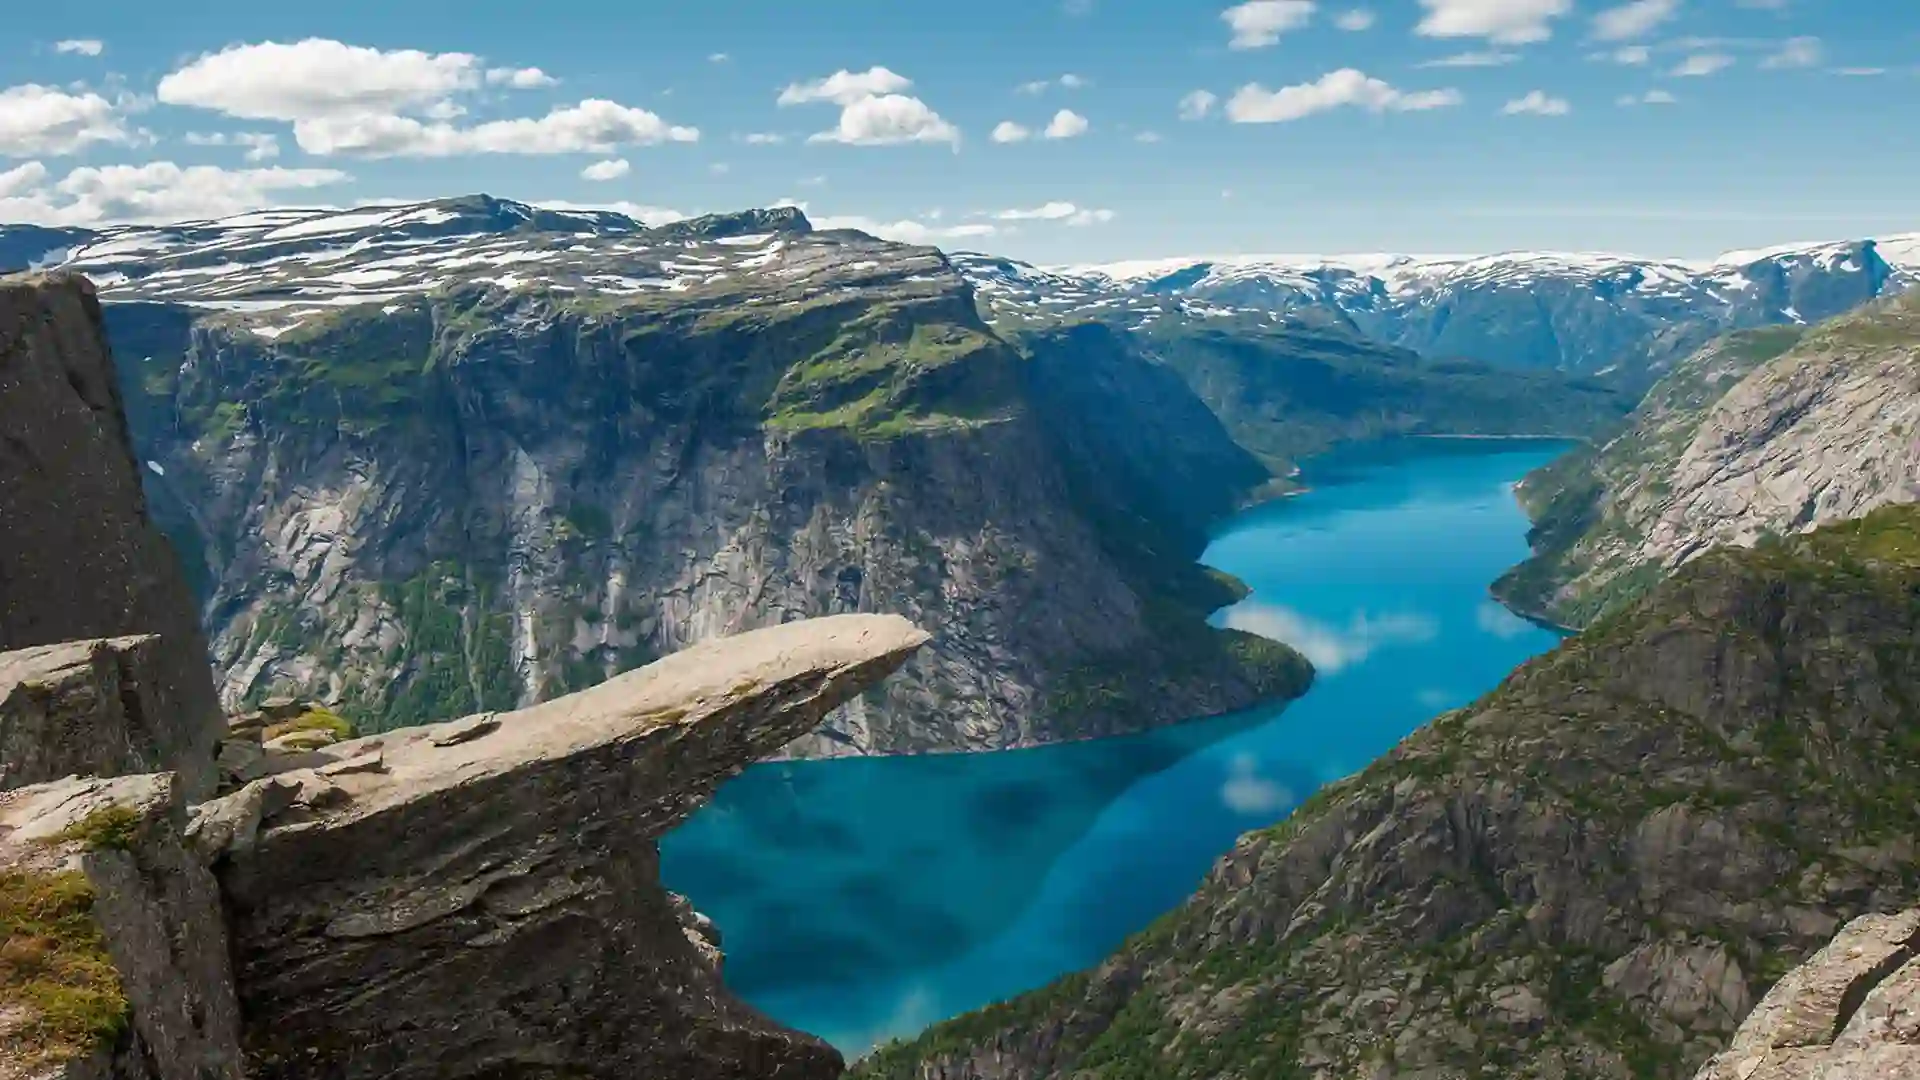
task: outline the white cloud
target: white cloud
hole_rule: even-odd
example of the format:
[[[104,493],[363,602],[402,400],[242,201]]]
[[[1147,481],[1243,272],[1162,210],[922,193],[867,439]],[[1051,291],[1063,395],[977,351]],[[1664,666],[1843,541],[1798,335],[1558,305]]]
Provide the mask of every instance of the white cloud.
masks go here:
[[[1086,81],[1083,77],[1073,73],[1065,73],[1059,77],[1058,82],[1061,87],[1068,89],[1078,89],[1085,85]]]
[[[536,67],[515,69],[511,68],[492,68],[485,71],[485,82],[489,85],[504,85],[514,89],[534,89],[557,85],[558,80]]]
[[[725,175],[730,171],[730,167],[727,163],[721,162],[716,162],[709,165],[708,170],[713,175]]]
[[[991,142],[1000,143],[1011,143],[1024,141],[1030,137],[1031,133],[1029,129],[1012,121],[1002,121],[993,128],[990,135]]]
[[[378,50],[321,38],[309,38],[290,44],[274,42],[231,46],[216,53],[207,53],[161,79],[156,94],[163,103],[200,107],[243,118],[293,121],[345,115],[391,114],[422,109],[480,85],[482,74],[477,56],[461,53],[431,54],[415,50]]]
[[[21,196],[42,187],[49,172],[42,162],[36,160],[26,162],[10,170],[0,171],[0,200]]]
[[[961,133],[918,98],[895,94],[859,98],[844,106],[835,129],[809,136],[808,142],[836,142],[851,145],[892,145],[912,143],[947,143],[958,149]]]
[[[394,115],[355,115],[317,118],[295,122],[295,138],[302,149],[317,155],[346,154],[368,157],[442,157],[466,154],[516,154],[605,153],[619,146],[698,141],[698,129],[669,124],[652,112],[601,99],[586,99],[573,106],[556,108],[543,117],[492,121],[465,128]]]
[[[1646,65],[1651,60],[1651,49],[1644,45],[1630,45],[1620,47],[1609,52],[1598,54],[1596,58],[1608,60],[1618,64],[1630,66]]]
[[[1677,14],[1680,0],[1632,0],[1627,3],[1600,11],[1593,19],[1593,36],[1604,41],[1632,40],[1642,37]]]
[[[829,102],[846,107],[867,98],[895,94],[912,86],[910,80],[884,67],[876,66],[859,73],[842,70],[824,78],[804,83],[789,84],[778,96],[778,104],[783,106],[819,102]]]
[[[102,54],[105,44],[99,39],[66,39],[55,43],[54,48],[57,53],[66,54],[74,54],[95,57]]]
[[[1824,52],[1820,38],[1803,36],[1792,38],[1782,43],[1779,50],[1762,60],[1761,67],[1765,69],[1784,69],[1814,67],[1822,61]]]
[[[1061,109],[1052,117],[1043,133],[1046,139],[1063,139],[1074,138],[1086,133],[1090,127],[1089,121],[1083,116],[1067,109]]]
[[[730,58],[730,54],[723,52],[710,53],[707,59],[713,63],[726,63]]]
[[[885,239],[916,244],[930,244],[941,240],[975,238],[995,235],[999,230],[995,226],[985,223],[969,223],[946,226],[935,226],[911,219],[884,222],[862,216],[828,216],[814,219],[814,224],[821,229],[855,229]]]
[[[168,160],[143,164],[76,168],[56,183],[48,184],[46,169],[35,161],[0,175],[0,220],[61,224],[94,224],[114,222],[169,222],[231,215],[275,203],[275,193],[324,187],[351,179],[340,170],[268,168],[228,170],[212,166],[182,167]]]
[[[1241,815],[1272,815],[1296,803],[1298,799],[1295,793],[1283,785],[1260,775],[1258,759],[1251,754],[1242,752],[1232,759],[1228,777],[1223,783],[1220,790],[1221,801],[1229,809]]]
[[[1407,93],[1355,69],[1347,68],[1328,73],[1315,81],[1270,91],[1256,83],[1241,87],[1227,103],[1226,114],[1235,123],[1268,123],[1293,121],[1320,112],[1350,106],[1377,113],[1387,111],[1417,111],[1457,105],[1462,99],[1458,92],[1450,89]]]
[[[1653,89],[1639,95],[1627,95],[1618,99],[1618,103],[1622,106],[1676,104],[1678,99],[1670,92],[1659,89]]]
[[[1110,222],[1116,216],[1114,211],[1105,208],[1093,209],[1089,208],[1080,210],[1065,220],[1065,224],[1072,227],[1081,227]]]
[[[992,216],[999,220],[1062,220],[1073,216],[1079,210],[1074,203],[1063,201],[1051,201],[1038,207],[1027,209],[1012,209],[996,212]]]
[[[1344,31],[1355,32],[1364,31],[1372,27],[1376,21],[1376,15],[1368,9],[1351,9],[1340,14],[1335,20],[1335,26]]]
[[[247,148],[243,158],[250,162],[258,162],[277,158],[280,150],[277,136],[265,132],[205,133],[190,132],[185,135],[184,140],[188,145],[205,146],[239,146]]]
[[[97,93],[81,89],[71,93],[50,86],[23,84],[0,90],[0,156],[59,155],[74,153],[94,143],[130,143],[134,137],[124,124],[127,103],[110,101]]]
[[[1317,7],[1313,0],[1248,0],[1221,12],[1220,16],[1233,31],[1229,46],[1233,49],[1254,49],[1273,45],[1282,34],[1306,26]]]
[[[631,170],[630,164],[625,158],[620,159],[607,159],[594,162],[583,168],[580,175],[584,179],[592,181],[609,181],[626,176]]]
[[[1082,76],[1072,73],[1066,73],[1055,79],[1044,79],[1029,81],[1016,87],[1016,91],[1024,94],[1037,95],[1056,85],[1062,88],[1071,90],[1084,87],[1088,81]]]
[[[777,145],[786,142],[786,136],[776,133],[750,132],[739,137],[739,141],[749,145]]]
[[[1566,99],[1549,96],[1542,91],[1536,89],[1519,98],[1508,101],[1501,109],[1502,115],[1522,115],[1563,116],[1571,112],[1571,106]]]
[[[1278,605],[1244,603],[1229,609],[1223,619],[1224,625],[1294,646],[1324,673],[1332,674],[1362,661],[1380,648],[1403,644],[1416,644],[1432,640],[1439,631],[1433,618],[1412,612],[1370,616],[1364,612],[1355,614],[1344,626],[1327,623]]]
[[[1734,57],[1723,53],[1697,53],[1686,58],[1672,70],[1671,74],[1678,77],[1700,77],[1712,75],[1734,64]]]
[[[1150,130],[1138,132],[1134,136],[1134,141],[1142,143],[1157,143],[1162,141],[1162,136],[1158,133]]]
[[[1465,52],[1423,62],[1417,66],[1424,68],[1469,68],[1503,66],[1517,61],[1520,57],[1517,53],[1493,50]]]
[[[1573,8],[1572,0],[1418,0],[1426,12],[1415,33],[1433,37],[1483,37],[1500,44],[1521,44],[1547,40],[1551,35],[1550,20],[1568,14]]]
[[[538,202],[531,204],[543,208],[557,210],[600,210],[618,212],[653,227],[687,219],[690,215],[675,209],[641,204],[623,200],[584,203],[556,200]]]
[[[1195,90],[1182,97],[1179,104],[1179,114],[1182,119],[1189,120],[1201,119],[1207,115],[1218,100],[1217,95],[1207,90]]]

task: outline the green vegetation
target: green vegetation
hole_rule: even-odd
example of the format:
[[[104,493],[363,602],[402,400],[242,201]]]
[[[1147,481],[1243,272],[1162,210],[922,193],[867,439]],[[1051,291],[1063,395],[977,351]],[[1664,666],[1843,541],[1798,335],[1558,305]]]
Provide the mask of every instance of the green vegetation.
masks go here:
[[[518,689],[511,657],[511,615],[496,609],[497,586],[476,571],[452,562],[436,562],[425,572],[402,583],[381,585],[382,600],[395,612],[408,644],[401,673],[391,686],[375,690],[385,695],[366,726],[373,731],[440,721],[482,711],[505,711],[517,706]]]
[[[297,732],[317,730],[327,731],[340,741],[352,739],[357,733],[350,722],[324,706],[313,706],[300,716],[267,726],[263,732],[263,740],[269,740]]]
[[[94,810],[52,839],[55,843],[77,842],[89,850],[130,850],[136,840],[140,821],[140,815],[133,809],[115,804]]]
[[[10,1014],[6,1032],[0,1035],[0,1058],[31,1070],[60,1063],[112,1044],[125,1028],[128,1005],[101,930],[92,913],[93,891],[86,877],[78,872],[39,873],[12,869],[0,873],[0,1013]]]

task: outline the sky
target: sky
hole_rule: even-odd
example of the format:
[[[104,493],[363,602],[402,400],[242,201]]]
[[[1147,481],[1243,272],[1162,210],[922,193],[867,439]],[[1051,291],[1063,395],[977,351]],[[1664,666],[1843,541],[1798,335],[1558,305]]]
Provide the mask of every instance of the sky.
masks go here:
[[[656,223],[682,215],[797,203],[817,223],[1051,264],[1202,254],[1400,252],[1438,255],[1552,249],[1700,258],[1731,248],[1920,231],[1920,0],[1257,0],[1236,5],[1165,0],[546,0],[330,0],[323,4],[99,0],[86,4],[19,4],[0,27],[0,220],[81,225],[202,218],[273,205],[335,205],[484,193],[533,202],[617,208]]]

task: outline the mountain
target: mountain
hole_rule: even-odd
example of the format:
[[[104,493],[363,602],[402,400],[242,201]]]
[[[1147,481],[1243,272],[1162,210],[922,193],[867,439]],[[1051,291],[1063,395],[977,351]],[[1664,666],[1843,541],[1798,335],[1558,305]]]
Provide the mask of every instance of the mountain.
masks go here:
[[[1147,261],[1046,269],[990,255],[963,252],[952,257],[991,309],[1007,318],[1094,316],[1142,325],[1174,317],[1200,321],[1229,317],[1310,316],[1372,339],[1434,357],[1467,357],[1500,365],[1612,376],[1637,391],[1712,337],[1738,328],[1819,321],[1920,281],[1920,234],[1729,253],[1708,262],[1686,262],[1597,254],[1518,252],[1476,257],[1359,256],[1240,256]]]
[[[1885,503],[1920,501],[1920,293],[1906,293],[1812,327],[1779,327],[1731,334],[1688,358],[1651,390],[1626,431],[1601,445],[1569,455],[1524,480],[1518,491],[1534,520],[1533,557],[1498,581],[1494,592],[1515,608],[1561,623],[1579,626],[1625,601],[1716,543],[1748,544],[1862,514]]]
[[[1682,1078],[1720,1049],[1770,986],[1857,915],[1912,906],[1920,891],[1912,850],[1920,823],[1920,607],[1920,507],[1896,506],[1757,550],[1721,548],[1690,563],[1639,601],[1521,668],[1479,702],[1440,716],[1368,769],[1319,793],[1276,827],[1245,835],[1188,902],[1138,934],[1100,966],[881,1049],[853,1070],[854,1077],[975,1080],[1309,1077]]]
[[[1087,364],[1037,365],[980,321],[971,289],[938,251],[814,228],[797,210],[750,211],[649,228],[619,215],[551,211],[483,197],[339,212],[271,211],[218,222],[119,230],[69,252],[63,265],[96,275],[154,508],[198,570],[222,698],[230,707],[283,693],[330,702],[367,730],[530,704],[727,633],[848,610],[904,613],[936,636],[897,678],[848,704],[796,754],[1002,747],[1128,730],[1300,693],[1310,670],[1292,649],[1204,623],[1239,587],[1194,565],[1209,522],[1232,510],[1269,475],[1175,379],[1130,353]]]

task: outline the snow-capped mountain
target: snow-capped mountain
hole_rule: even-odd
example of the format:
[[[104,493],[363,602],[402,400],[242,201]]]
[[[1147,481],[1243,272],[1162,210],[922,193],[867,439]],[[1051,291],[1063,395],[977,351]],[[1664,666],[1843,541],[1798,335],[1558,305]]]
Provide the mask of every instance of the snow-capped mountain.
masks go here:
[[[976,252],[951,256],[991,309],[1007,317],[1031,318],[1248,314],[1316,315],[1374,338],[1433,355],[1461,355],[1509,364],[1601,373],[1621,368],[1650,377],[1718,332],[1750,326],[1819,321],[1920,281],[1920,233],[1884,239],[1803,244],[1729,253],[1713,260],[1692,262],[1589,253],[1517,252],[1486,256],[1244,256],[1138,261],[1048,269]]]

